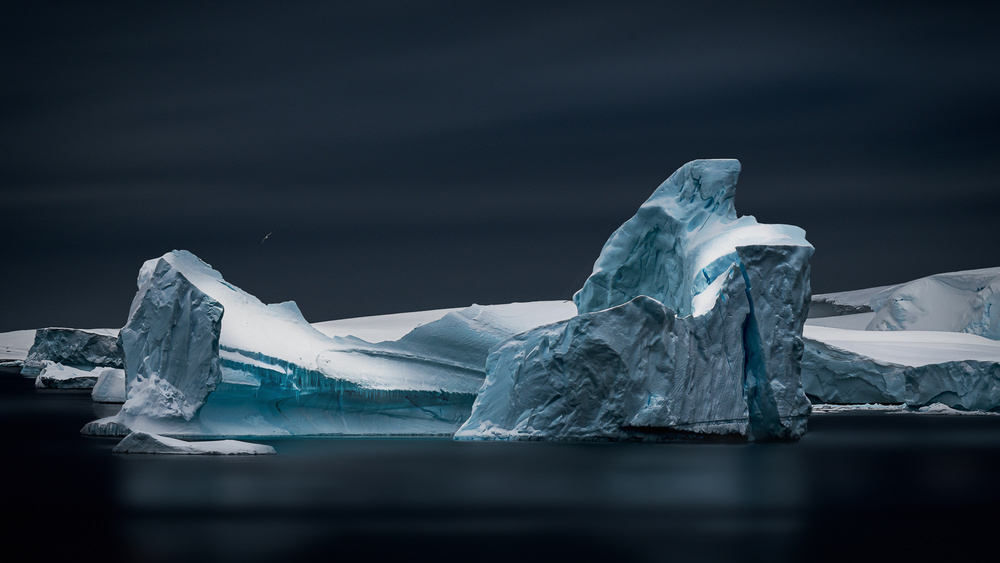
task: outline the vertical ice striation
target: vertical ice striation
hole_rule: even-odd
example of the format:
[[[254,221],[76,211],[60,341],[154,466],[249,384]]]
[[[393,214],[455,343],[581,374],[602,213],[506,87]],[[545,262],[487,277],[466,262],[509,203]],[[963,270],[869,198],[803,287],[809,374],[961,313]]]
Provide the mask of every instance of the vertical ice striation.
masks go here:
[[[811,408],[801,386],[799,367],[802,353],[801,333],[809,299],[809,261],[812,249],[799,227],[759,224],[751,217],[737,217],[733,202],[740,163],[734,160],[702,160],[690,162],[674,173],[606,243],[591,275],[574,297],[579,316],[524,333],[494,349],[487,362],[487,376],[469,419],[455,437],[469,439],[659,439],[710,434],[759,440],[799,438]]]
[[[759,420],[762,427],[752,427],[755,437],[792,439],[805,433],[806,418],[810,411],[810,403],[801,385],[801,363],[804,347],[801,337],[810,299],[809,260],[814,249],[810,246],[788,245],[751,245],[736,247],[740,266],[747,284],[748,297],[751,308],[748,324],[751,338],[745,342],[746,354],[760,361],[748,390],[760,406],[760,417],[754,415],[754,401],[751,401],[751,421]],[[758,340],[753,339],[755,325]]]

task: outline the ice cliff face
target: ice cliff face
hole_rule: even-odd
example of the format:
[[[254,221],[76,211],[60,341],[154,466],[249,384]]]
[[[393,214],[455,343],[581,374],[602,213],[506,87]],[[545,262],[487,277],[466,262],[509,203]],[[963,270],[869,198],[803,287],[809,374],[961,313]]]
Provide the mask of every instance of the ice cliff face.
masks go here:
[[[119,334],[120,347],[125,351],[126,399],[122,412],[123,422],[129,423],[136,418],[179,419],[190,421],[200,409],[209,393],[215,389],[221,379],[219,347],[224,307],[189,280],[167,257],[144,263],[139,276],[139,289],[132,303],[128,322]],[[177,255],[176,261],[183,264],[189,256]]]
[[[487,376],[469,419],[455,436],[466,439],[657,439],[710,434],[753,439],[796,439],[803,433],[810,406],[800,384],[801,332],[809,298],[809,260],[812,250],[800,228],[780,225],[760,225],[751,217],[737,217],[732,201],[740,166],[736,160],[702,160],[689,163],[674,173],[606,243],[590,277],[574,297],[579,315],[569,320],[525,332],[495,349],[487,360]]]
[[[825,320],[813,319],[804,331],[805,351],[802,364],[802,378],[805,391],[817,402],[843,404],[874,403],[905,403],[912,407],[921,407],[936,403],[963,410],[1000,410],[1000,342],[970,333],[908,330],[904,331],[871,331],[855,328],[843,328],[814,324]]]

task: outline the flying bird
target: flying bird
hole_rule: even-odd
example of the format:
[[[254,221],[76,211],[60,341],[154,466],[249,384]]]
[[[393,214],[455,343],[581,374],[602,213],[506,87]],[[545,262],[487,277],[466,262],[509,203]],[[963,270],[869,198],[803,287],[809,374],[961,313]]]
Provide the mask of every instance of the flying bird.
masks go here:
[[[261,246],[273,233],[273,232],[269,232],[261,241]]]

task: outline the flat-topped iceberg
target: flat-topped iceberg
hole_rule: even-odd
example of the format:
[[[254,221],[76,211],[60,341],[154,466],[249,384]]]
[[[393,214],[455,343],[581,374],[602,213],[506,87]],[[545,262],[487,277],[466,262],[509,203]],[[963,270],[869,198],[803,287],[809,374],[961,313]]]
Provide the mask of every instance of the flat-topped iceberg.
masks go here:
[[[32,346],[27,354],[21,374],[28,376],[36,376],[40,374],[44,362],[51,362],[77,368],[88,369],[96,367],[123,368],[122,354],[117,344],[117,331],[113,329],[44,328],[36,330]]]
[[[807,324],[804,330],[805,351],[802,368],[803,384],[808,394],[817,402],[838,404],[903,403],[913,407],[921,407],[936,403],[966,410],[994,410],[1000,407],[1000,342],[969,333],[932,331],[871,331]]]
[[[469,308],[450,312],[435,321],[417,327],[397,341],[371,343],[352,336],[329,336],[307,323],[293,302],[267,305],[224,280],[219,273],[187,251],[175,251],[143,264],[126,326],[120,332],[119,342],[124,353],[126,400],[119,415],[87,424],[84,434],[121,435],[129,430],[179,436],[372,435],[451,435],[468,416],[477,390],[482,384],[488,348],[521,330],[570,316],[565,303],[532,308],[518,304]]]
[[[939,274],[897,285],[817,296],[818,307],[804,329],[805,349],[802,368],[803,384],[809,396],[817,402],[839,404],[904,403],[917,409],[939,402],[951,408],[988,411],[1000,409],[1000,325],[997,320],[1000,267]],[[860,313],[826,316],[819,315],[866,310]]]
[[[734,160],[700,160],[687,163],[664,182],[630,219],[609,238],[583,288],[573,297],[579,314],[568,320],[527,331],[499,346],[489,356],[485,381],[468,420],[455,436],[461,439],[626,439],[651,440],[712,435],[757,440],[799,438],[805,431],[810,405],[801,387],[798,369],[803,347],[800,338],[809,300],[809,259],[813,250],[798,227],[759,224],[751,217],[737,217],[733,202],[740,163]]]
[[[89,389],[93,388],[103,369],[115,369],[113,368],[102,368],[88,367],[80,368],[65,365],[46,360],[41,363],[41,369],[35,380],[35,387],[46,389]]]

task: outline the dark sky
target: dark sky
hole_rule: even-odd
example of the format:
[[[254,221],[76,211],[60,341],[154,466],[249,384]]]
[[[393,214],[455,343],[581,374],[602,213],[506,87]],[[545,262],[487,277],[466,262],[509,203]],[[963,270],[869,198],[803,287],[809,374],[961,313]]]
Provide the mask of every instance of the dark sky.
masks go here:
[[[548,4],[535,2],[327,3],[144,3],[51,5],[29,2],[0,9],[0,261],[0,331],[47,326],[122,326],[141,262],[175,248],[189,249],[266,303],[294,299],[310,321],[471,304],[567,298],[584,282],[605,240],[672,171],[694,158],[739,158],[743,164],[736,207],[761,221],[799,224],[815,247],[812,280],[817,293],[899,282],[941,271],[1000,266],[996,237],[1000,195],[1000,36],[997,4],[872,6],[868,2],[808,8],[759,3]]]

